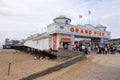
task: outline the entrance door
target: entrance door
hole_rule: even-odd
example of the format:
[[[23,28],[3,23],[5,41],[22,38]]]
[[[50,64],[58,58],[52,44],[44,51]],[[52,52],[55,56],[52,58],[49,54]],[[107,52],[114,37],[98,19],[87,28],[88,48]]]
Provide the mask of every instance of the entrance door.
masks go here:
[[[67,42],[63,42],[63,47],[64,49],[68,49],[69,43]]]

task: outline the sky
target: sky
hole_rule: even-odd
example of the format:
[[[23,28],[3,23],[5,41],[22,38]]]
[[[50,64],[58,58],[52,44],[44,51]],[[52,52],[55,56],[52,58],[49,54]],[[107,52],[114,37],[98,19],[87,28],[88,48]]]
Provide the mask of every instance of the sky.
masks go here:
[[[47,29],[47,25],[51,24],[53,21],[53,19],[61,15],[65,15],[67,17],[71,18],[71,24],[76,25],[79,23],[79,15],[82,15],[82,17],[80,20],[80,24],[85,25],[83,24],[88,24],[88,13],[89,9],[91,11],[90,18],[90,23],[95,26],[99,24],[106,26],[108,31],[111,31],[111,38],[120,38],[119,31],[120,33],[120,0],[0,0],[0,44],[2,44],[4,42],[5,38],[15,39],[19,40],[20,39],[24,39],[31,35],[38,33],[42,33],[46,31]]]

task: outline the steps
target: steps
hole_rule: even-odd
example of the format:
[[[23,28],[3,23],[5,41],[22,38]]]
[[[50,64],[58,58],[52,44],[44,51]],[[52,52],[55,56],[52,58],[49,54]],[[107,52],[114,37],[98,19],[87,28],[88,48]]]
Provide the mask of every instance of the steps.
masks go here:
[[[75,51],[63,49],[59,49],[57,53],[56,52],[57,56],[57,60],[61,61],[68,60],[68,59],[82,54],[80,51]]]

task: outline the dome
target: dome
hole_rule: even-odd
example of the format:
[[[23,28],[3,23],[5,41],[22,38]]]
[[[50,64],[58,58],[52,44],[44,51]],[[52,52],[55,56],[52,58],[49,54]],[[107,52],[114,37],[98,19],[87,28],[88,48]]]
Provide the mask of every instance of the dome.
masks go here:
[[[68,23],[68,25],[71,21],[71,19],[66,17],[67,16],[61,15],[52,20],[55,22],[60,23]]]
[[[67,16],[61,15],[57,17],[53,20],[60,19],[69,19],[71,22],[71,19],[66,17]]]
[[[61,15],[56,18],[66,18],[66,16],[62,15]]]

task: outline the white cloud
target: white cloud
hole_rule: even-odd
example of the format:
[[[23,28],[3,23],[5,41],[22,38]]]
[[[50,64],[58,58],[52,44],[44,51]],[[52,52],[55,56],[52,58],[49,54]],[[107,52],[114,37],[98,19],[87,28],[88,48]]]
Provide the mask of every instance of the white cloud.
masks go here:
[[[115,34],[118,33],[120,29],[119,30],[120,21],[118,17],[120,17],[120,11],[119,9],[120,5],[120,1],[118,0],[110,0],[112,1],[106,0],[1,0],[0,3],[0,31],[1,39],[5,40],[4,39],[5,37],[14,38],[12,39],[20,38],[18,39],[24,38],[31,34],[37,33],[41,33],[42,29],[52,22],[53,19],[57,16],[64,14],[72,19],[72,24],[78,24],[78,19],[79,15],[83,15],[82,19],[81,20],[81,24],[85,24],[88,23],[88,10],[91,10],[92,12],[90,18],[91,16],[91,20],[90,22],[94,25],[99,24],[99,23],[109,27],[112,33],[112,38],[115,38],[120,36]],[[63,9],[63,14],[62,12]]]

